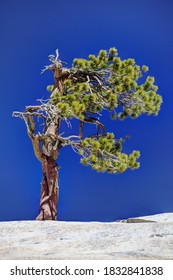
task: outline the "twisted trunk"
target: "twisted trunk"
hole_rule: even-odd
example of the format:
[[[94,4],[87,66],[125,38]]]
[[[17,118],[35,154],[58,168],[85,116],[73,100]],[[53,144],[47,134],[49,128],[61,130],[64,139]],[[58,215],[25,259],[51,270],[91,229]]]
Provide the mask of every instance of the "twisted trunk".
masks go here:
[[[56,138],[60,124],[58,119],[54,120],[52,120],[52,122],[48,125],[47,126],[44,135],[45,140],[44,138],[42,141],[42,145],[41,158],[42,170],[43,176],[41,184],[40,205],[39,216],[35,219],[40,220],[57,220],[57,207],[59,194],[58,191],[58,167],[56,161],[59,151],[58,145],[59,143]]]
[[[41,184],[40,206],[40,211],[38,217],[35,219],[40,220],[57,220],[57,207],[59,194],[58,191],[58,168],[55,160],[53,157],[42,154],[42,168],[43,176]]]

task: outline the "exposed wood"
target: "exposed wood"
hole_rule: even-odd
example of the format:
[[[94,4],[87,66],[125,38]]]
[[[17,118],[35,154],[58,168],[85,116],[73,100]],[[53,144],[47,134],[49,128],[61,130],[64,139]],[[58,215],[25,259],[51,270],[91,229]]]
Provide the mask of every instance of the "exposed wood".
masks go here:
[[[39,161],[42,161],[42,153],[40,147],[40,140],[38,135],[34,136],[35,135],[31,135],[28,133],[29,136],[31,140],[34,152],[34,153],[36,157]]]
[[[79,130],[80,139],[84,138],[83,137],[83,132],[84,122],[82,121],[80,121]]]
[[[36,219],[39,220],[57,220],[57,207],[59,194],[58,191],[58,168],[55,160],[51,157],[44,155],[43,154],[42,159],[42,168],[43,176],[41,184],[40,206],[40,210],[39,214]]]

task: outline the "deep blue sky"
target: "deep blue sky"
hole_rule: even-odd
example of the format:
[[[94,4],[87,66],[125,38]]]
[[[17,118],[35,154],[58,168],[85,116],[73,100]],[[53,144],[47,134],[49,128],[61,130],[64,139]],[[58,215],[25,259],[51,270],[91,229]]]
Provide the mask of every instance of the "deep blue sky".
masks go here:
[[[59,220],[92,221],[111,221],[133,216],[145,215],[163,212],[173,212],[173,52],[173,2],[169,0],[90,0],[86,1],[32,0],[28,1],[18,0],[0,0],[0,79],[1,91],[0,157],[0,195],[1,199],[0,208],[0,220],[34,220],[38,213],[39,204],[41,173],[41,167],[34,155],[30,141],[26,133],[24,121],[12,117],[12,111],[17,110],[24,110],[25,105],[35,104],[37,98],[48,98],[47,85],[52,83],[52,74],[47,72],[40,76],[40,71],[48,62],[47,56],[58,48],[62,59],[70,64],[74,57],[86,57],[91,53],[96,53],[101,49],[118,48],[120,57],[124,59],[130,57],[134,58],[139,65],[147,64],[150,69],[149,75],[154,75],[164,102],[158,118],[142,116],[135,120],[128,119],[123,122],[106,119],[107,131],[113,130],[117,138],[122,136],[131,135],[131,139],[127,141],[124,147],[126,151],[130,152],[134,149],[141,150],[141,168],[136,171],[128,171],[120,175],[99,174],[87,167],[80,165],[78,155],[67,148],[61,151],[58,163],[61,167],[59,176],[60,194],[58,209]]]

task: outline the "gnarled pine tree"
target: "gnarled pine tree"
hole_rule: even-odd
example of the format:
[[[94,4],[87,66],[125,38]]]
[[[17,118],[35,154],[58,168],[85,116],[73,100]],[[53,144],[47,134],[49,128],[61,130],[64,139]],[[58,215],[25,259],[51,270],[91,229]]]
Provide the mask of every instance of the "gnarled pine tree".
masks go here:
[[[58,166],[56,162],[60,149],[66,146],[71,146],[73,150],[81,156],[81,163],[99,172],[121,173],[128,169],[138,169],[140,164],[137,161],[140,155],[140,151],[134,151],[129,155],[122,152],[122,139],[115,139],[114,133],[106,132],[105,126],[100,120],[102,116],[101,112],[106,109],[112,119],[119,119],[123,120],[128,117],[134,119],[144,114],[157,116],[162,102],[162,98],[157,92],[158,88],[154,83],[154,78],[148,76],[142,84],[139,78],[143,77],[143,72],[148,72],[148,67],[144,65],[142,68],[136,64],[134,59],[127,59],[123,60],[119,57],[116,48],[111,48],[108,52],[105,50],[100,50],[98,56],[90,55],[88,59],[74,59],[72,67],[68,68],[63,67],[63,63],[59,58],[58,50],[56,50],[56,56],[52,55],[48,56],[51,63],[42,70],[42,74],[46,69],[52,71],[54,76],[54,84],[47,87],[50,93],[50,97],[47,101],[39,100],[39,105],[35,106],[27,106],[24,112],[14,112],[12,116],[21,117],[25,121],[28,135],[31,140],[35,155],[41,163],[43,175],[41,186],[40,207],[40,211],[37,220],[57,220],[58,188]],[[60,128],[63,121],[67,123],[70,132],[72,129],[70,119],[76,118],[79,122],[79,131],[78,135],[64,136],[64,133],[60,133]],[[85,122],[95,126],[96,130],[94,135],[85,136],[84,129]],[[40,132],[37,126],[38,119],[42,119],[44,125]]]

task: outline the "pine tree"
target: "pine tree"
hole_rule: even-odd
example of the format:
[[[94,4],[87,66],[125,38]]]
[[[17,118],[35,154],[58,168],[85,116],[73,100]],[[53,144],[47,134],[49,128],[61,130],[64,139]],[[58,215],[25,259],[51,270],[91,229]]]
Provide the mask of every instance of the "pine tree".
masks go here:
[[[50,97],[47,101],[39,100],[39,105],[33,106],[27,106],[24,112],[14,112],[13,116],[22,118],[26,124],[28,136],[30,137],[36,158],[41,162],[43,175],[41,186],[40,209],[37,220],[57,220],[58,188],[58,166],[56,161],[58,157],[60,149],[66,146],[71,146],[71,148],[81,156],[80,162],[84,165],[89,166],[93,169],[99,172],[106,172],[116,174],[124,172],[129,168],[133,170],[139,168],[140,164],[137,160],[140,156],[140,152],[135,150],[129,155],[122,152],[122,146],[124,139],[116,139],[113,132],[106,132],[105,125],[101,122],[102,116],[101,114],[104,109],[109,113],[112,120],[118,119],[123,120],[129,117],[134,119],[143,114],[149,115],[153,114],[157,116],[162,102],[162,98],[157,92],[158,88],[154,82],[154,78],[150,76],[146,77],[144,83],[139,80],[148,69],[145,65],[141,67],[136,64],[134,59],[128,59],[122,60],[118,55],[117,49],[111,47],[109,51],[101,50],[97,56],[93,55],[89,55],[88,59],[79,59],[75,58],[71,68],[64,67],[64,63],[59,58],[58,50],[56,50],[56,56],[50,54],[49,59],[51,63],[42,70],[42,73],[47,70],[52,71],[54,78],[54,84],[48,86],[47,89],[50,93]],[[64,133],[60,133],[61,123],[66,122],[70,132],[72,131],[71,122],[74,118],[78,120],[78,135],[65,136]],[[86,122],[95,127],[95,134],[87,136],[84,130]],[[38,120],[42,120],[44,128],[40,131],[38,127]]]

